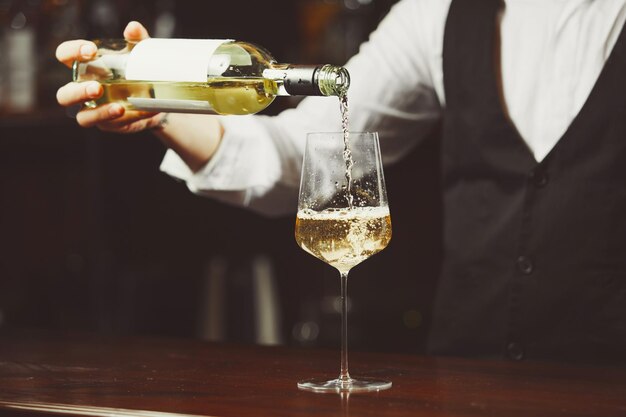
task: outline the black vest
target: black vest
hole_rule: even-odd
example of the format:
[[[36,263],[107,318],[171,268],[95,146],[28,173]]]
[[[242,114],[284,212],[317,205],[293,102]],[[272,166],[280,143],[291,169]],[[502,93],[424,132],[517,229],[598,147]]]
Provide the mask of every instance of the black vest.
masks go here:
[[[443,65],[446,100],[443,127],[442,157],[444,194],[444,266],[436,300],[430,343],[431,352],[441,354],[540,359],[626,362],[626,31],[622,31],[611,55],[583,108],[554,148],[541,163],[537,163],[503,109],[498,81],[498,31],[496,17],[502,4],[497,0],[454,0],[450,8],[444,36]]]

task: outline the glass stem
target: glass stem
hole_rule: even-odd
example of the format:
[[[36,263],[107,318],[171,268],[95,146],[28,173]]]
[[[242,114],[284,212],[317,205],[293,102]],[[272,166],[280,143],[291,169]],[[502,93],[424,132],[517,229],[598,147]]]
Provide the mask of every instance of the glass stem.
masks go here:
[[[351,380],[348,370],[348,358],[347,335],[347,286],[348,272],[341,272],[341,369],[339,378],[342,383],[347,383]]]

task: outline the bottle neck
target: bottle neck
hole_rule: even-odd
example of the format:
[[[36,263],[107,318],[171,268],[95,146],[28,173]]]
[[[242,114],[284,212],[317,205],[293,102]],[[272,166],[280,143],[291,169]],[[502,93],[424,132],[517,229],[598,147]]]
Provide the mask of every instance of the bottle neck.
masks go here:
[[[345,68],[330,65],[276,65],[272,68],[264,72],[264,76],[277,80],[281,83],[281,89],[285,95],[324,96],[340,96],[346,94],[350,81],[349,74]]]
[[[290,95],[305,95],[318,96],[323,95],[319,88],[318,81],[320,66],[296,65],[291,65],[285,69],[285,76],[283,80],[283,85],[286,91]]]

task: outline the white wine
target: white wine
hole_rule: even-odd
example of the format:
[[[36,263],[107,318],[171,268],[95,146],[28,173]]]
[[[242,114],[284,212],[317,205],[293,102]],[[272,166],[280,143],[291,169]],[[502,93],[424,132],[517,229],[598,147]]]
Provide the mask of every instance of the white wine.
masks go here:
[[[295,232],[296,240],[302,249],[339,270],[346,273],[352,268],[383,249],[388,245],[392,234],[390,215],[388,207],[354,207],[350,209],[329,209],[322,211],[315,211],[308,209],[301,210],[297,213]]]
[[[98,46],[96,58],[87,62],[75,62],[73,68],[73,79],[78,82],[96,80],[104,86],[104,94],[100,99],[86,104],[91,107],[110,102],[118,102],[130,109],[153,111],[230,114],[254,114],[264,109],[272,103],[276,96],[287,95],[306,95],[343,96],[349,87],[349,74],[345,68],[331,65],[306,66],[276,63],[270,54],[262,48],[245,42],[224,40],[147,39],[136,43],[119,40],[95,41]]]
[[[350,148],[349,135],[349,112],[347,92],[346,91],[339,95],[340,110],[344,149],[342,154],[346,169],[345,175],[347,187],[346,186],[346,191],[348,203],[348,207],[352,209],[354,197],[352,193],[352,170],[354,163],[352,156],[352,152]]]
[[[276,98],[277,86],[273,80],[258,78],[213,78],[204,83],[178,82],[154,82],[115,80],[103,83],[104,92],[101,98],[95,101],[95,105],[116,102],[122,103],[129,110],[140,110],[153,109],[158,106],[159,111],[175,111],[178,106],[185,106],[189,111],[200,113],[204,112],[228,115],[239,115],[256,113],[266,108]]]

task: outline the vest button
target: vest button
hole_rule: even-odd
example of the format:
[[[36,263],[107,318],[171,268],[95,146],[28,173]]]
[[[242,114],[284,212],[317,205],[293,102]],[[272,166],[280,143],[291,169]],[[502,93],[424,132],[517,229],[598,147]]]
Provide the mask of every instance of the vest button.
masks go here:
[[[530,172],[529,177],[530,182],[537,188],[541,188],[548,184],[549,177],[548,179],[548,174],[544,171],[540,169],[537,169]]]
[[[525,256],[521,256],[516,260],[517,267],[519,271],[526,275],[530,275],[533,271],[534,267],[533,263],[529,257]]]
[[[523,359],[525,354],[523,346],[520,343],[516,342],[512,342],[507,345],[506,351],[507,350],[508,357],[512,360],[519,361]]]

